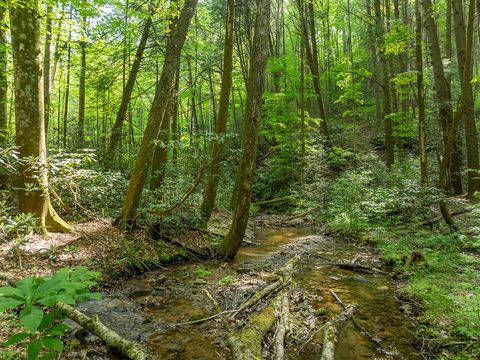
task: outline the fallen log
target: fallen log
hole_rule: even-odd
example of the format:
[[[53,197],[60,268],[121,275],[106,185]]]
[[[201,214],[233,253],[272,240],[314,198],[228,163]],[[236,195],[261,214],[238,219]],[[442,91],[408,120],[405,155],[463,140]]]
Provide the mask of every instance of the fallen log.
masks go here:
[[[255,293],[237,309],[240,312],[258,303],[262,299],[275,292],[285,287],[291,280],[292,275],[297,264],[299,260],[299,256],[297,255],[288,260],[287,262],[278,272],[279,278],[274,282],[259,291]],[[232,316],[234,316],[238,313],[236,313]]]
[[[122,355],[132,360],[147,360],[146,353],[142,350],[138,344],[122,337],[118,334],[104,325],[99,319],[97,315],[89,317],[72,306],[62,303],[58,303],[54,306],[60,311],[83,328],[95,335],[105,342],[105,344],[117,350]]]
[[[298,218],[301,218],[312,213],[320,208],[321,208],[320,204],[319,206],[314,207],[302,213],[295,215],[286,218],[285,221],[290,221],[294,220]]]
[[[381,274],[386,275],[391,275],[387,272],[385,272],[376,268],[362,265],[353,262],[341,261],[334,261],[331,259],[327,257],[323,256],[319,254],[315,254],[314,256],[321,259],[326,260],[329,264],[330,265],[338,267],[343,269],[355,271],[368,272],[372,272]]]
[[[227,342],[232,354],[234,360],[261,360],[263,338],[270,330],[274,325],[276,320],[275,313],[275,308],[280,306],[281,300],[281,296],[277,296],[259,313],[251,316],[247,324],[239,334],[232,334],[228,337]]]
[[[288,294],[285,290],[280,296],[281,298],[280,308],[277,309],[278,327],[274,339],[274,355],[273,359],[278,360],[283,360],[285,356],[285,341],[287,336],[290,331],[290,314]]]

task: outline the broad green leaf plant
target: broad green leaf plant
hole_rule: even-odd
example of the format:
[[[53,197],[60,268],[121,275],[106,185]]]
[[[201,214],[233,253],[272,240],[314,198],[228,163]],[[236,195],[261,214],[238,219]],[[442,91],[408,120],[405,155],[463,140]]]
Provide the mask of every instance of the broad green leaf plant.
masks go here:
[[[19,322],[23,331],[12,335],[2,346],[7,347],[21,342],[25,344],[27,359],[32,360],[40,359],[45,360],[53,359],[63,351],[64,346],[61,337],[70,329],[62,321],[63,317],[62,313],[56,309],[55,304],[60,303],[74,305],[78,302],[101,298],[100,293],[90,292],[90,288],[97,284],[96,280],[100,274],[96,272],[88,271],[86,267],[82,266],[73,269],[65,268],[58,270],[53,276],[27,277],[16,282],[14,286],[0,287],[0,313],[11,310],[16,310]]]

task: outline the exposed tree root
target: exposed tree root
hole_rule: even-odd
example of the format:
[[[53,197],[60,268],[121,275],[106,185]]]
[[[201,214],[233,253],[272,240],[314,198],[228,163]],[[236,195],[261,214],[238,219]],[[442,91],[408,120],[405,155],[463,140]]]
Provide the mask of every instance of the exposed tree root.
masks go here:
[[[83,313],[71,306],[63,303],[57,303],[55,307],[64,313],[64,314],[83,328],[92,333],[104,341],[109,346],[117,350],[124,356],[132,360],[146,360],[147,358],[146,354],[139,346],[139,345],[122,337],[112,330],[106,327],[99,319],[96,315],[90,318]]]

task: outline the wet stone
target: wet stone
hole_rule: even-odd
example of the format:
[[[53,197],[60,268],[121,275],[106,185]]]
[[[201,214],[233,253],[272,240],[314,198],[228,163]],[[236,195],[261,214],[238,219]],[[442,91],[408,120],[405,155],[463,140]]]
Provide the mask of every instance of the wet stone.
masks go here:
[[[207,284],[207,281],[203,280],[205,279],[198,278],[194,280],[193,284],[196,285],[202,285]]]
[[[139,289],[135,289],[129,292],[128,297],[133,298],[135,298],[147,296],[151,294],[152,293],[152,289],[144,288],[137,288]]]

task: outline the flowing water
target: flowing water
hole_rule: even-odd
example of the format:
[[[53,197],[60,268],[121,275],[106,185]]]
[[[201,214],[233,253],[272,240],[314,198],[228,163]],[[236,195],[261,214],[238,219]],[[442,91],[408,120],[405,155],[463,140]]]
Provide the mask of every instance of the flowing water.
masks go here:
[[[256,241],[259,245],[242,248],[233,263],[214,262],[177,265],[147,273],[138,278],[126,282],[123,287],[102,301],[89,302],[82,307],[88,313],[98,313],[102,321],[127,338],[142,341],[151,353],[151,359],[229,359],[229,352],[225,347],[224,334],[220,325],[214,321],[178,326],[172,325],[212,316],[212,307],[203,290],[208,289],[217,296],[224,309],[233,309],[243,301],[239,287],[249,287],[248,281],[241,278],[246,274],[262,283],[270,282],[273,272],[295,253],[301,251],[303,255],[294,276],[294,288],[309,296],[309,306],[332,317],[339,314],[343,310],[330,294],[330,290],[334,291],[344,303],[358,303],[359,309],[355,316],[356,323],[378,340],[382,347],[373,344],[350,320],[340,328],[335,354],[335,360],[380,359],[421,359],[420,355],[411,343],[414,324],[400,309],[401,303],[395,298],[395,287],[388,276],[380,274],[367,274],[344,270],[329,265],[326,261],[308,254],[320,254],[331,259],[349,260],[355,257],[367,258],[374,261],[371,251],[350,244],[316,235],[314,229],[302,228],[283,228],[279,229],[261,229],[256,232]],[[322,336],[320,331],[304,346],[291,346],[288,355],[290,359],[320,359]]]

